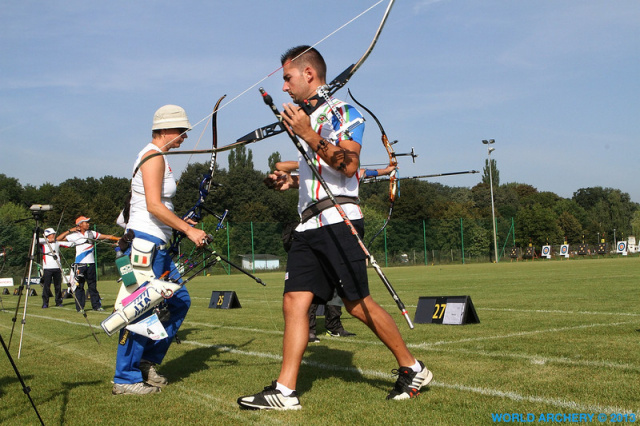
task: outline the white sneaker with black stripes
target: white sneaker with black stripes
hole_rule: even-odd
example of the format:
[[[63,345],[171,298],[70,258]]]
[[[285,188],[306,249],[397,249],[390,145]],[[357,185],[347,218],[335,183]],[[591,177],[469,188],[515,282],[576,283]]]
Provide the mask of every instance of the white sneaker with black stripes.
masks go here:
[[[413,371],[410,367],[402,367],[392,370],[393,374],[398,376],[397,380],[393,389],[391,390],[386,399],[391,400],[402,400],[416,397],[420,394],[420,390],[423,386],[427,386],[432,380],[433,376],[432,372],[427,369],[422,361],[418,361],[422,371],[418,372]]]
[[[295,391],[289,396],[284,396],[281,391],[277,390],[276,387],[277,382],[274,380],[270,386],[265,387],[263,391],[254,395],[246,396],[238,398],[237,402],[242,408],[258,410],[300,410],[302,407]]]

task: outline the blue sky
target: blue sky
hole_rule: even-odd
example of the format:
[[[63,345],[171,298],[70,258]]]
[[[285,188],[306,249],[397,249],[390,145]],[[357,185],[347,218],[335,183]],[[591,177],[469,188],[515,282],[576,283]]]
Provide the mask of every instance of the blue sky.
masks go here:
[[[488,153],[481,140],[493,138],[501,183],[520,181],[567,198],[580,188],[595,186],[619,188],[640,203],[638,176],[640,124],[640,3],[636,0],[531,0],[525,1],[397,0],[374,52],[346,86],[380,118],[398,153],[414,148],[419,155],[415,164],[400,158],[402,176],[482,169]],[[56,184],[73,177],[129,176],[135,154],[149,141],[152,115],[157,108],[168,103],[183,105],[195,127],[183,148],[209,148],[211,135],[206,121],[218,96],[229,95],[218,117],[220,145],[230,143],[252,130],[275,121],[256,90],[260,85],[273,95],[277,105],[290,100],[281,90],[281,72],[263,79],[279,67],[279,55],[290,46],[315,43],[378,1],[303,0],[253,1],[113,1],[107,2],[23,0],[4,4],[0,44],[0,172],[37,187],[46,182]],[[328,62],[330,80],[358,59],[367,47],[386,7],[386,0],[317,46]],[[251,145],[255,167],[266,172],[268,155],[278,150],[286,160],[295,157],[295,147],[283,135]],[[362,159],[364,164],[388,161],[375,123],[369,119]],[[431,179],[452,186],[474,186],[481,174]],[[173,156],[171,166],[179,174],[189,161],[207,162],[208,157]],[[221,166],[227,167],[226,155],[220,155]],[[346,99],[346,87],[336,95]]]

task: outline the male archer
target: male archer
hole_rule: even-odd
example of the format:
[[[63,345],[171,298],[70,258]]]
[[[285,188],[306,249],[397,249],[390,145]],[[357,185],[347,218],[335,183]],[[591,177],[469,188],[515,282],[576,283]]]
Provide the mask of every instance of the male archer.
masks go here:
[[[427,385],[433,377],[432,373],[410,353],[392,317],[371,297],[368,286],[366,256],[333,204],[324,202],[328,196],[300,155],[298,160],[299,172],[297,176],[281,171],[275,171],[265,179],[266,185],[278,190],[299,189],[298,211],[302,222],[296,227],[288,257],[285,279],[283,309],[285,323],[282,364],[278,378],[259,393],[238,398],[237,402],[242,408],[258,409],[299,410],[301,406],[296,391],[297,380],[303,355],[308,343],[309,324],[308,311],[312,301],[330,301],[335,289],[343,301],[347,311],[368,326],[390,350],[398,364],[396,384],[386,397],[393,400],[407,399],[417,396],[421,387]],[[296,135],[359,234],[364,234],[363,214],[357,203],[359,184],[359,157],[364,129],[364,120],[357,110],[344,102],[317,92],[326,84],[326,64],[318,51],[308,46],[299,46],[290,49],[281,56],[284,84],[282,89],[289,94],[296,105],[289,103],[284,105],[282,116],[288,131]]]
[[[100,233],[96,231],[90,231],[89,217],[81,216],[75,220],[76,226],[58,236],[57,240],[65,239],[70,242],[74,243],[76,248],[75,271],[77,286],[73,293],[76,295],[76,308],[78,312],[83,312],[86,300],[84,287],[84,283],[87,283],[88,291],[92,307],[94,311],[104,311],[101,304],[100,295],[97,288],[97,282],[95,262],[95,252],[94,241],[99,240],[107,240],[118,241],[119,237]]]
[[[56,231],[52,228],[46,228],[43,233],[44,238],[39,238],[39,243],[42,247],[42,264],[43,270],[42,281],[43,289],[42,296],[43,302],[42,309],[49,308],[49,300],[51,296],[51,283],[53,280],[55,296],[55,303],[57,307],[63,306],[62,291],[61,292],[62,276],[60,247],[72,247],[74,244],[70,242],[56,241]]]

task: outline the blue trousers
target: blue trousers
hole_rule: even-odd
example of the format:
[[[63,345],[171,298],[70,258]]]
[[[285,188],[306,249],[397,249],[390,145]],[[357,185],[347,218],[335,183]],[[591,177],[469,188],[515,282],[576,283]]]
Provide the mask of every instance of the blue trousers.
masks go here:
[[[119,341],[116,358],[116,366],[114,378],[114,383],[129,384],[142,382],[143,380],[139,365],[142,359],[158,364],[162,362],[189,309],[191,300],[186,287],[182,287],[170,298],[166,300],[170,314],[169,322],[162,322],[168,335],[164,340],[153,340],[124,329],[120,331]],[[171,277],[180,276],[168,252],[164,250],[157,250],[154,256],[152,270],[157,278],[168,269]],[[138,231],[134,231],[137,238],[142,238],[160,245],[165,243],[158,238]],[[122,340],[126,332],[129,336],[123,344]],[[154,310],[150,310],[144,317],[151,315]]]

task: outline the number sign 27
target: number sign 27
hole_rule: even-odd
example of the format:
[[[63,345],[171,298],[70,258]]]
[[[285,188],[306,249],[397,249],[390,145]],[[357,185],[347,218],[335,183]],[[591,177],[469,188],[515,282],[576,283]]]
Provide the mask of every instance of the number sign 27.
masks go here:
[[[441,320],[443,316],[446,309],[447,304],[445,303],[436,303],[435,306],[434,312],[432,318],[434,320]]]
[[[470,296],[440,296],[438,297],[419,297],[419,299],[414,320],[415,323],[428,323],[439,324],[460,325],[470,323],[478,323],[480,322],[472,302]]]

